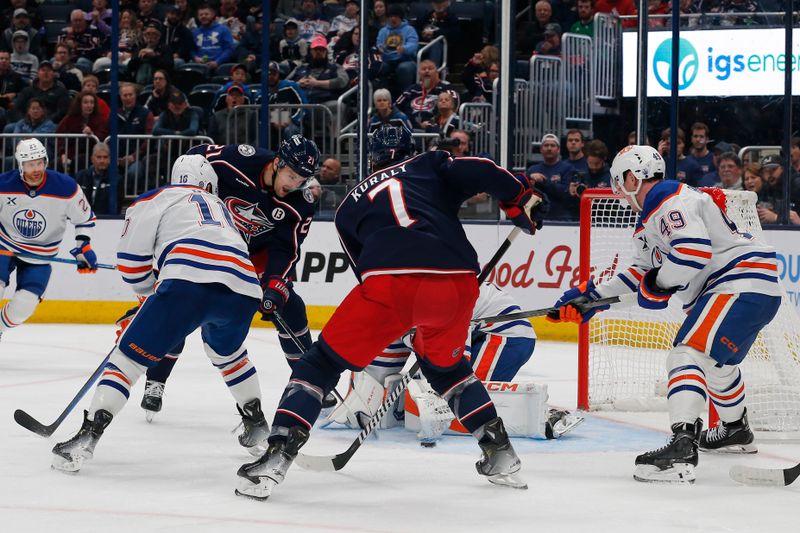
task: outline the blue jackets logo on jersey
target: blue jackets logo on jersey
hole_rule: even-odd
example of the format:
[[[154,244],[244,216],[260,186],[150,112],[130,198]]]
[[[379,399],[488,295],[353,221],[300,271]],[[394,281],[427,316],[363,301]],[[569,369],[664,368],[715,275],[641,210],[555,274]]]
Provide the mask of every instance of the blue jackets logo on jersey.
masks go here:
[[[225,204],[233,216],[234,221],[237,227],[243,235],[246,242],[249,242],[250,238],[266,233],[274,228],[274,224],[269,220],[258,206],[258,204],[247,202],[235,197],[230,197],[225,200]]]
[[[47,224],[44,216],[37,211],[30,209],[25,209],[15,213],[12,218],[14,226],[23,238],[32,239],[38,237],[44,233]]]

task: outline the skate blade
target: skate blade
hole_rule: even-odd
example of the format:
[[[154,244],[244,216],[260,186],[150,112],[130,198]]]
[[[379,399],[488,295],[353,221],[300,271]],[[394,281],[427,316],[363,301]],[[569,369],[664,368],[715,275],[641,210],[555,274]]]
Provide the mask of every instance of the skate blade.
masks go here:
[[[562,424],[558,423],[554,426],[553,430],[554,434],[554,438],[559,438],[572,430],[579,425],[585,420],[584,417],[575,415],[569,415],[565,422]]]
[[[514,474],[494,474],[496,475],[487,476],[488,481],[493,484],[506,487],[522,490],[528,490],[528,484]]]
[[[696,478],[693,465],[686,463],[677,463],[671,467],[662,469],[654,465],[637,465],[633,475],[634,479],[641,482],[652,483],[694,484]]]
[[[270,478],[265,477],[263,478],[259,478],[259,483],[255,484],[246,479],[241,479],[239,486],[235,491],[236,495],[259,501],[265,501],[270,497],[272,489],[278,484]]]
[[[749,444],[747,445],[733,445],[715,449],[699,448],[700,452],[711,454],[718,454],[722,455],[727,454],[754,454],[758,452],[758,447],[754,444]]]
[[[79,472],[85,460],[85,457],[79,457],[68,459],[58,454],[54,454],[51,464],[51,469],[69,474],[75,474]]]
[[[266,452],[266,447],[262,445],[257,445],[249,447],[245,446],[245,448],[250,455],[254,457],[259,458],[263,456]]]
[[[156,411],[145,410],[145,418],[148,423],[152,423],[153,420],[156,414]]]

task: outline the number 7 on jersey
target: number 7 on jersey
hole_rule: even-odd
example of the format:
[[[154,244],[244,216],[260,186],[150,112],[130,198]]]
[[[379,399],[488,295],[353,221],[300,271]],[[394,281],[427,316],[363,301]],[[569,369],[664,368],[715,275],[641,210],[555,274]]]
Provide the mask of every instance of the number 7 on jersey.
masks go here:
[[[381,192],[387,189],[393,214],[398,224],[403,227],[409,227],[417,221],[411,217],[406,208],[406,203],[403,194],[403,187],[402,182],[396,178],[389,178],[368,192],[368,198],[372,201]]]

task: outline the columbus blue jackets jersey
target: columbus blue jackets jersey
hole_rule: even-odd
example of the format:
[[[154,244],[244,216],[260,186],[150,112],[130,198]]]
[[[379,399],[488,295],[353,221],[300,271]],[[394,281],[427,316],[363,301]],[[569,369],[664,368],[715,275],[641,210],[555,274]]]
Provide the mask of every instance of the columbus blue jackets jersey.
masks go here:
[[[479,269],[477,254],[469,242],[457,215],[462,202],[480,192],[487,192],[500,201],[510,201],[522,192],[523,185],[508,172],[487,159],[467,157],[454,159],[444,150],[425,153],[374,173],[357,185],[343,200],[335,215],[335,223],[342,245],[359,280],[374,275],[417,273],[477,273]]]
[[[264,275],[294,278],[294,267],[300,256],[300,247],[308,232],[315,208],[314,199],[309,190],[292,192],[283,198],[279,198],[262,188],[268,164],[277,157],[274,152],[244,144],[218,145],[203,144],[192,148],[186,153],[203,155],[209,160],[218,177],[219,196],[229,209],[240,232],[247,243],[250,254],[267,250],[268,254]]]
[[[47,256],[57,255],[68,221],[75,226],[75,235],[91,238],[91,232],[95,225],[95,216],[86,198],[81,189],[72,177],[52,170],[47,170],[45,179],[39,187],[31,188],[23,182],[18,170],[13,170],[0,174],[0,247],[16,252],[25,252]],[[36,264],[44,262],[27,258],[24,261]]]

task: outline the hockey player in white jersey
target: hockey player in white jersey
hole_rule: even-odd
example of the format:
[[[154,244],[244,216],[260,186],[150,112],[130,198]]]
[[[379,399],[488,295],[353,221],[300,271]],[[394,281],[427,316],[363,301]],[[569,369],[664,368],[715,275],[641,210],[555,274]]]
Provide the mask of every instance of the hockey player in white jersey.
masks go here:
[[[17,255],[0,255],[0,289],[5,289],[9,283],[11,273],[16,270],[17,287],[15,293],[0,311],[0,334],[23,323],[33,314],[47,287],[52,269],[49,262],[24,255],[56,256],[68,221],[75,226],[76,246],[70,252],[79,262],[78,269],[79,273],[92,273],[97,271],[97,258],[90,245],[91,233],[95,223],[95,216],[83,192],[72,177],[47,168],[48,158],[46,149],[38,139],[22,139],[15,148],[16,169],[0,174],[0,248]]]
[[[138,295],[147,297],[120,338],[101,377],[81,428],[73,438],[54,447],[52,467],[64,471],[77,472],[85,460],[92,458],[94,449],[105,429],[126,403],[132,387],[147,368],[156,365],[167,352],[200,326],[207,355],[218,370],[243,413],[245,432],[239,437],[241,445],[250,448],[266,441],[269,427],[260,408],[260,389],[255,369],[244,345],[251,321],[261,302],[262,291],[245,245],[226,207],[216,195],[217,178],[208,161],[201,154],[178,157],[173,168],[172,184],[143,194],[128,208],[118,251],[118,266],[123,278]]]
[[[746,413],[744,384],[738,365],[747,354],[759,331],[773,319],[781,302],[775,250],[758,238],[738,230],[725,213],[724,194],[718,190],[698,190],[676,181],[665,179],[665,163],[660,154],[650,146],[628,146],[618,153],[611,166],[612,189],[640,215],[633,236],[636,250],[632,266],[608,281],[596,286],[590,281],[568,291],[557,302],[563,320],[586,321],[603,307],[581,314],[576,304],[637,291],[639,305],[648,309],[664,309],[673,295],[680,299],[688,316],[677,333],[667,360],[668,384],[667,395],[672,435],[667,446],[636,457],[634,479],[646,482],[694,482],[699,449],[711,451],[755,451]],[[716,407],[722,424],[705,431],[701,430],[707,395]]]

